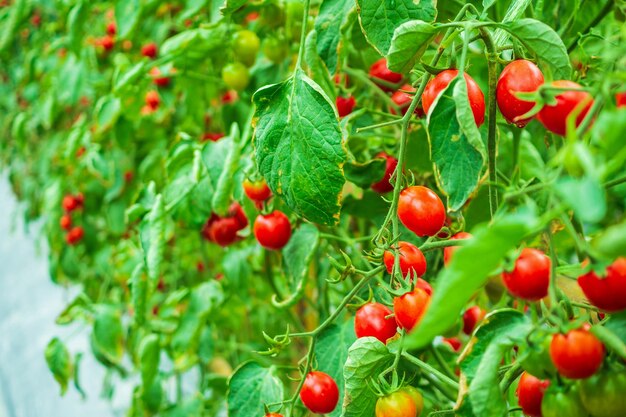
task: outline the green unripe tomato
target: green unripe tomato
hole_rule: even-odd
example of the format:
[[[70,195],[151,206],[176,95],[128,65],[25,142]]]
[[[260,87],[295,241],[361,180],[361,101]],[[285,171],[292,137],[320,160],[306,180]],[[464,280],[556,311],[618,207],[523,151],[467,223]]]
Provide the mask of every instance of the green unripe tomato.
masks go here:
[[[256,59],[256,56],[260,48],[260,41],[257,35],[253,32],[249,30],[242,30],[235,33],[233,40],[233,51],[235,55],[235,58],[249,67],[253,65]]]
[[[286,18],[285,11],[279,4],[269,3],[261,9],[260,14],[260,24],[272,28],[276,28],[284,26]]]
[[[222,78],[225,83],[228,87],[233,89],[237,91],[241,91],[245,89],[249,83],[249,73],[247,67],[242,64],[238,62],[234,62],[226,65],[222,70]]]
[[[519,346],[518,355],[518,359],[521,366],[525,371],[538,378],[543,379],[548,379],[556,375],[557,371],[550,357],[550,345],[552,336],[544,332],[537,332],[531,336],[529,345],[523,344]]]
[[[595,417],[621,417],[626,416],[626,374],[623,372],[604,372],[582,380],[579,383],[581,400],[586,409]]]
[[[264,40],[263,45],[263,52],[266,57],[272,62],[276,64],[282,63],[286,58],[288,54],[289,50],[286,40],[282,40],[275,37],[269,37]]]
[[[583,405],[577,386],[572,386],[568,388],[555,386],[553,383],[546,391],[541,403],[541,407],[542,417],[589,417],[589,414]]]

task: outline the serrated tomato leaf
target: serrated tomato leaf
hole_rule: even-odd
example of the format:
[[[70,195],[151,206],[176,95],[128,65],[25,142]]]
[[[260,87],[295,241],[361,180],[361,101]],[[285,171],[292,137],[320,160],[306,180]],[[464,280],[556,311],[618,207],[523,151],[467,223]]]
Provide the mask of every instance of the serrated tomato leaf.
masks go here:
[[[72,376],[73,368],[71,357],[67,348],[60,339],[55,337],[48,344],[45,351],[45,358],[49,368],[57,382],[59,383],[61,391],[61,395],[64,395],[67,390],[68,383]]]
[[[284,387],[282,382],[277,375],[277,370],[274,366],[266,368],[255,362],[246,362],[239,367],[230,378],[228,385],[228,392],[227,396],[229,417],[247,417],[259,415],[260,416],[264,415],[264,405],[282,401],[284,396]]]
[[[324,62],[330,73],[334,74],[337,68],[339,59],[339,51],[341,39],[341,29],[348,19],[351,10],[354,8],[355,4],[353,0],[324,0],[321,6],[315,22],[315,30],[317,33],[317,51],[320,57]]]

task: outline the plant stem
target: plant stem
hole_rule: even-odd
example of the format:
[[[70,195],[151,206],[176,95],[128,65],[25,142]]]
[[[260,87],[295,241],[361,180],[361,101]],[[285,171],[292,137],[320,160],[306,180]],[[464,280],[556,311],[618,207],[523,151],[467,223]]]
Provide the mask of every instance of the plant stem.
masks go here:
[[[607,0],[605,5],[598,14],[595,19],[590,22],[581,32],[580,30],[580,35],[573,40],[570,44],[567,49],[569,55],[576,47],[578,43],[579,38],[586,34],[589,30],[597,25],[613,8],[614,4],[614,0]]]
[[[305,46],[306,32],[309,10],[310,4],[310,0],[304,0],[304,9],[303,14],[302,27],[300,37],[300,42],[297,62],[296,64],[296,68],[302,69],[302,65],[304,54]]]
[[[402,357],[411,363],[415,365],[423,371],[430,374],[435,375],[440,381],[444,383],[451,388],[458,391],[459,387],[459,383],[450,378],[438,370],[427,363],[406,352],[402,352]]]
[[[425,243],[418,248],[423,252],[431,250],[453,246],[461,246],[467,243],[471,239],[461,239],[453,240],[447,239],[449,240],[437,241],[438,242]]]

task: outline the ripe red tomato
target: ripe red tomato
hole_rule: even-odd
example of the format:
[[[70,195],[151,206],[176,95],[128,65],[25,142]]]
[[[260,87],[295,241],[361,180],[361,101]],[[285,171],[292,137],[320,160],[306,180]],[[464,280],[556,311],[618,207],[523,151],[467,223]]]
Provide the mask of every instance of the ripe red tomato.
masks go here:
[[[266,417],[282,417],[284,416],[278,413],[269,413],[264,416]]]
[[[535,92],[544,82],[544,78],[542,73],[538,67],[533,63],[529,61],[521,59],[512,62],[505,67],[501,74],[497,84],[496,97],[498,106],[502,114],[508,123],[512,123],[521,128],[525,126],[532,118],[517,120],[518,117],[523,115],[532,109],[536,103],[522,100],[516,97],[514,93],[521,92]]]
[[[401,296],[394,298],[393,304],[396,322],[402,328],[411,331],[419,321],[424,313],[430,301],[430,297],[422,288],[414,288],[413,292],[408,292]]]
[[[243,187],[244,191],[248,198],[254,202],[263,202],[271,197],[272,193],[265,180],[263,179],[253,182],[246,178],[243,183]]]
[[[414,97],[406,92],[414,92],[417,90],[409,84],[405,84],[393,93],[391,99],[400,109],[403,116],[408,109]],[[417,114],[421,118],[424,114],[423,109],[419,106],[417,106],[414,111],[414,114]],[[394,108],[390,108],[390,112],[393,114],[397,114]]]
[[[604,277],[599,277],[593,270],[583,275],[578,278],[578,283],[585,295],[593,305],[608,312],[617,312],[626,309],[626,258],[621,257],[616,260],[606,268],[606,272]]]
[[[616,106],[619,108],[626,107],[626,92],[616,93]]]
[[[547,296],[550,277],[551,259],[538,249],[524,248],[515,263],[513,271],[502,273],[504,283],[510,293],[516,297],[531,301],[535,301]]]
[[[147,92],[145,98],[145,102],[146,106],[153,110],[155,110],[159,107],[160,103],[160,97],[157,91],[152,90]]]
[[[603,363],[605,352],[604,346],[593,334],[588,331],[588,326],[578,329],[572,330],[565,334],[555,334],[552,339],[550,346],[550,356],[559,374],[571,379],[582,379],[587,378],[596,373]]]
[[[393,317],[387,317],[393,314],[391,310],[384,305],[374,302],[363,305],[356,313],[354,327],[357,338],[368,337],[373,337],[386,344],[388,339],[394,336],[397,332],[397,326]]]
[[[473,306],[468,308],[463,315],[463,332],[468,335],[472,334],[477,324],[483,320],[486,314],[486,311],[477,306]]]
[[[226,217],[224,218],[218,218],[208,224],[203,230],[203,234],[205,238],[223,247],[230,245],[238,240],[237,232],[240,230],[238,221],[233,217]]]
[[[141,50],[141,54],[146,57],[153,59],[156,58],[158,51],[157,45],[153,42],[144,45]]]
[[[303,403],[312,413],[321,414],[327,414],[332,412],[337,405],[339,397],[339,392],[336,382],[326,373],[318,371],[311,371],[306,377],[300,393],[300,398]]]
[[[168,77],[163,77],[161,76],[161,72],[158,67],[153,67],[149,72],[150,75],[153,79],[154,84],[158,86],[159,87],[166,87],[168,86],[170,82],[170,78]]]
[[[542,417],[541,405],[544,394],[550,384],[550,380],[541,380],[526,372],[523,372],[519,381],[516,393],[520,407],[521,407],[524,414],[529,417]]]
[[[444,337],[443,339],[442,337],[442,341],[447,344],[452,348],[454,352],[458,352],[460,349],[462,345],[462,343],[459,338],[455,337],[448,338]]]
[[[408,274],[412,278],[415,273],[419,278],[425,274],[427,266],[426,260],[420,249],[414,245],[408,242],[400,241],[398,243],[398,247],[400,258],[399,264],[403,277],[407,277]],[[394,264],[394,255],[392,251],[385,251],[383,256],[385,265],[388,273],[392,272]]]
[[[238,226],[238,231],[248,226],[248,220],[243,209],[239,203],[233,202],[229,208],[228,217],[234,217],[237,222]]]
[[[373,78],[382,80],[393,84],[397,84],[401,82],[404,75],[390,71],[387,66],[387,62],[385,58],[382,58],[372,64],[369,70],[369,75]],[[386,86],[380,86],[382,90],[389,91],[393,90]]]
[[[213,142],[217,142],[217,141],[225,136],[224,133],[220,132],[207,132],[203,134],[202,139],[204,141],[208,140]]]
[[[453,253],[460,247],[458,246],[448,246],[450,247],[445,247],[443,251],[443,256],[444,264],[447,265],[450,261],[452,259]],[[460,232],[450,237],[450,240],[468,239],[472,238],[472,234],[465,232]]]
[[[101,46],[107,52],[113,49],[115,45],[115,41],[113,37],[109,35],[105,35],[97,41],[97,44]]]
[[[418,414],[418,410],[414,400],[410,394],[402,390],[399,390],[386,396],[379,398],[376,403],[375,413],[376,417],[416,417]]]
[[[446,219],[445,207],[437,194],[428,188],[423,186],[410,186],[400,193],[398,205],[398,216],[402,223],[410,230],[419,236],[434,236],[443,226]]]
[[[82,227],[78,226],[71,228],[66,235],[66,241],[69,245],[73,245],[81,241],[84,235],[84,231]]]
[[[65,195],[62,201],[62,205],[63,209],[67,212],[71,212],[79,208],[80,208],[81,204],[78,199],[71,195]]]
[[[63,215],[62,215],[60,219],[60,224],[61,228],[65,230],[69,230],[70,229],[72,225],[72,221],[71,217],[67,214]]]
[[[347,97],[337,96],[336,101],[336,105],[339,117],[344,117],[352,112],[356,104],[355,98],[351,94]]]
[[[384,194],[393,190],[393,186],[390,182],[391,177],[397,166],[398,160],[384,152],[381,152],[376,155],[377,158],[385,158],[386,162],[385,171],[382,179],[379,181],[371,185],[372,190],[380,194]]]
[[[433,291],[432,287],[431,286],[428,282],[421,278],[418,278],[414,286],[415,288],[419,288],[423,290],[430,296],[432,295]]]
[[[458,75],[458,70],[453,69],[443,71],[428,82],[422,96],[422,104],[425,112],[427,113],[438,96],[450,83]],[[474,80],[466,72],[464,75],[466,81],[469,101],[477,126],[482,126],[485,116],[485,102],[483,92]]]
[[[555,106],[545,105],[537,115],[538,119],[546,129],[558,135],[564,136],[566,133],[566,121],[568,117],[579,105],[585,107],[578,115],[575,124],[578,127],[586,115],[593,104],[594,100],[588,92],[580,91],[567,91],[559,94],[555,97],[557,101]],[[552,86],[560,88],[568,88],[573,89],[582,88],[579,84],[566,80],[559,80],[551,83]]]
[[[278,250],[283,248],[289,241],[291,234],[291,225],[287,216],[280,211],[276,210],[268,215],[259,215],[256,219],[254,225],[254,234],[260,245],[268,249]]]

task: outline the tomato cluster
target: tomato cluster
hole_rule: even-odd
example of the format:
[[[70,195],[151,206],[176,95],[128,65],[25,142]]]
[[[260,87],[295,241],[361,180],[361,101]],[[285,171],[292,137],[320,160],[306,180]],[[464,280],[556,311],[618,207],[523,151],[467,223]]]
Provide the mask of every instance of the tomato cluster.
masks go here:
[[[84,230],[82,226],[73,226],[72,213],[83,208],[84,206],[84,197],[82,193],[79,193],[75,195],[68,194],[63,197],[61,205],[65,213],[60,218],[59,223],[61,228],[66,231],[65,239],[68,245],[74,245],[80,242],[84,236]]]
[[[230,207],[227,216],[221,217],[214,213],[211,216],[207,221],[202,230],[202,237],[221,246],[228,246],[239,240],[238,232],[244,229],[248,224],[248,220],[240,204],[235,202]]]

